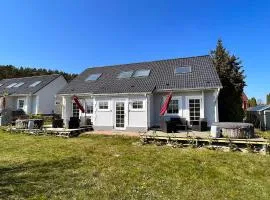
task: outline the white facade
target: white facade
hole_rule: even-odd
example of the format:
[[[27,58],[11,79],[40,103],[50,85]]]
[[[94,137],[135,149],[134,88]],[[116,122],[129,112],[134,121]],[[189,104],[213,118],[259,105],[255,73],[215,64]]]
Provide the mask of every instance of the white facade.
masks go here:
[[[160,122],[160,116],[159,112],[168,92],[156,92],[152,94],[149,93],[133,94],[94,95],[87,94],[81,95],[77,95],[85,109],[88,104],[92,106],[91,112],[81,113],[77,108],[73,106],[72,95],[62,95],[62,116],[67,127],[70,118],[75,115],[81,119],[81,123],[84,124],[86,118],[91,118],[95,130],[115,130],[138,131],[145,131],[153,126],[159,126]],[[179,116],[184,118],[188,121],[192,120],[195,118],[203,118],[207,120],[209,127],[214,122],[218,122],[218,103],[217,98],[219,90],[217,89],[208,89],[206,90],[182,91],[177,91],[173,92],[172,102],[175,104],[172,110],[168,111],[164,116]],[[196,108],[196,112],[192,112],[190,106],[194,106],[194,111]]]
[[[34,94],[16,95],[6,96],[6,108],[8,108],[12,110],[22,109],[28,114],[51,114],[55,109],[55,100],[57,92],[59,92],[67,83],[63,76],[60,76],[54,80],[50,83]]]

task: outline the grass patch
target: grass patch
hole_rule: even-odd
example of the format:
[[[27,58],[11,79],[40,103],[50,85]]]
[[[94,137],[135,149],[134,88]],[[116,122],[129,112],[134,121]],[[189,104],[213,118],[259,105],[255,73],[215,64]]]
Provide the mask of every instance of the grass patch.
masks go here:
[[[118,136],[104,136],[92,135],[68,139],[46,136],[31,136],[20,134],[11,134],[0,131],[0,199],[269,199],[270,191],[270,156],[265,156],[253,154],[228,153],[208,150],[183,148],[176,149],[163,146],[148,145],[144,146],[134,145],[138,140],[137,138]]]
[[[270,131],[263,131],[257,130],[255,131],[258,136],[261,137],[262,137],[266,139],[270,139]]]

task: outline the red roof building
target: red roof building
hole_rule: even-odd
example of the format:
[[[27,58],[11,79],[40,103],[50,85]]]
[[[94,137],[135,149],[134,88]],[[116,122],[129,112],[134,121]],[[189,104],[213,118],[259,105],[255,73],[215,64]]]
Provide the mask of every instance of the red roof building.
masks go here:
[[[249,106],[248,105],[248,98],[244,92],[242,94],[242,107],[245,112]]]

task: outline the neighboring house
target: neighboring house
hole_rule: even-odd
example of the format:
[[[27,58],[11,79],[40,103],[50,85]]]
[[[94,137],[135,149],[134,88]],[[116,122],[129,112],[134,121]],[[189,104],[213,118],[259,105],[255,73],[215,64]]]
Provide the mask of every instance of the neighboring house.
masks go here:
[[[255,127],[255,128],[259,128],[262,130],[270,130],[270,105],[256,105],[258,106],[248,108],[247,111],[247,122],[253,123]]]
[[[244,92],[243,92],[241,97],[242,99],[242,107],[245,112],[249,106],[248,103],[248,98]]]
[[[172,90],[173,96],[167,112],[165,115],[170,116],[179,116],[185,118],[189,121],[197,121],[201,118],[206,118],[209,127],[213,122],[218,122],[218,97],[219,91],[222,86],[211,57],[207,56],[203,56],[165,60],[101,67],[88,68],[67,85],[59,94],[62,98],[62,116],[66,125],[71,117],[79,117],[84,124],[85,118],[91,118],[94,126],[94,130],[110,130],[115,129],[133,131],[144,131],[154,126],[159,126],[160,122],[160,109],[167,94]],[[87,112],[82,114],[73,100],[73,95],[76,95]]]
[[[4,79],[0,81],[0,91],[1,105],[0,110],[4,109],[3,108],[3,96],[5,96],[5,108],[8,108],[12,110],[22,109],[28,114],[50,114],[54,112],[55,106],[55,101],[56,95],[59,91],[65,87],[67,83],[65,79],[62,75],[54,74],[55,75],[34,76],[30,77],[16,78],[8,79]]]

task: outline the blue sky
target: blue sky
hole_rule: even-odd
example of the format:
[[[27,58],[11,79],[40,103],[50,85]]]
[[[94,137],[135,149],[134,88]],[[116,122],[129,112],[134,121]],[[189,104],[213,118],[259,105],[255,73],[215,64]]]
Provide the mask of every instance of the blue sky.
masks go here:
[[[265,100],[265,95],[270,92],[270,49],[270,1],[233,1],[229,0],[223,1],[191,1],[165,1],[152,0],[146,1],[125,1],[121,0],[107,1],[85,1],[77,0],[69,1],[51,0],[37,1],[24,1],[0,0],[1,11],[0,16],[0,64],[11,64],[17,66],[42,67],[50,69],[57,69],[78,74],[87,67],[144,61],[159,59],[201,55],[208,54],[215,46],[218,38],[222,38],[225,46],[229,51],[240,57],[243,62],[246,77],[247,86],[245,90],[249,97],[253,96]]]

